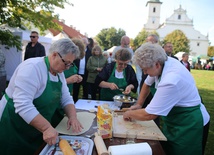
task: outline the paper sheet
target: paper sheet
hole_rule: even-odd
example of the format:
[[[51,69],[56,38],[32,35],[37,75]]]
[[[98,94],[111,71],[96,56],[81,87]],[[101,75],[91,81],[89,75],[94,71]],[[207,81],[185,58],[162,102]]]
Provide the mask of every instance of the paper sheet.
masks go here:
[[[105,101],[91,100],[87,100],[79,99],[76,103],[75,105],[76,109],[79,109],[93,111],[97,111],[97,106],[104,104],[108,104],[109,108],[113,110],[119,110],[120,108],[119,106],[112,101]]]

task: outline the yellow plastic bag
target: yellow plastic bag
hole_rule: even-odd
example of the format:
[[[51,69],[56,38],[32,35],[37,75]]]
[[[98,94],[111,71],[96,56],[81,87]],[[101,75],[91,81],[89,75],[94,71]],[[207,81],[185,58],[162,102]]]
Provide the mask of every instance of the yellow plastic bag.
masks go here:
[[[112,119],[113,117],[111,112],[107,105],[100,105],[102,106],[98,106],[97,118],[98,130],[99,133],[101,137],[102,136],[103,139],[112,138],[112,123],[113,125]]]

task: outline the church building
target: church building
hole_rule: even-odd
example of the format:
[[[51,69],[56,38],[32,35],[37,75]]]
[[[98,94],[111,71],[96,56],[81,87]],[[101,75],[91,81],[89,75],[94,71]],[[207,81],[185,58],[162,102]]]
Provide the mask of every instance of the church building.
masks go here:
[[[208,45],[209,47],[209,42],[208,37],[202,34],[198,31],[194,29],[193,24],[193,20],[188,17],[187,15],[187,11],[183,9],[181,5],[180,5],[178,9],[175,9],[173,14],[168,18],[167,18],[163,24],[160,24],[160,22],[161,4],[163,3],[158,0],[151,0],[147,2],[146,6],[147,6],[149,11],[148,13],[148,17],[147,22],[144,26],[144,29],[148,31],[155,31],[159,34],[160,40],[161,42],[164,38],[164,37],[175,30],[181,30],[186,36],[189,39],[190,43],[189,42],[190,48],[190,55],[193,56],[203,55],[207,55]],[[184,52],[186,51],[182,51],[180,52]]]

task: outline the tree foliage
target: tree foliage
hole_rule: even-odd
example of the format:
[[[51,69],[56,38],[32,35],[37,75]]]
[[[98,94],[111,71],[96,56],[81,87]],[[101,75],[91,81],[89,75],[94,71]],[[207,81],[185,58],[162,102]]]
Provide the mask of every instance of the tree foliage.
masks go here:
[[[208,51],[207,55],[211,57],[213,57],[214,55],[214,46],[209,46],[208,49]]]
[[[26,27],[30,29],[32,24],[36,27],[40,29],[41,33],[42,32],[50,28],[57,29],[61,29],[58,24],[54,23],[52,20],[58,16],[54,15],[54,11],[55,7],[64,8],[64,3],[70,4],[68,0],[50,0],[46,1],[42,0],[1,0],[0,7],[0,25],[4,24],[9,26],[12,27],[24,29]],[[19,37],[13,36],[13,34],[11,31],[4,29],[0,29],[0,43],[11,47],[16,46],[19,50],[21,46],[21,42]]]
[[[113,27],[109,28],[102,29],[96,36],[95,39],[98,43],[103,49],[105,48],[107,49],[113,47],[111,46],[116,46],[120,45],[120,43],[121,37],[125,35],[127,33],[124,30],[120,29],[118,29],[118,30]]]
[[[134,50],[135,50],[144,43],[146,42],[146,39],[149,34],[157,34],[155,35],[159,36],[157,32],[155,31],[151,32],[147,31],[144,29],[142,29],[141,32],[138,33],[138,34],[133,41],[132,43],[131,41],[131,45]]]
[[[187,37],[185,35],[181,30],[176,30],[166,36],[163,41],[163,45],[164,44],[167,42],[171,42],[173,45],[173,54],[175,54],[179,52],[185,52],[189,53],[190,51],[189,41]]]

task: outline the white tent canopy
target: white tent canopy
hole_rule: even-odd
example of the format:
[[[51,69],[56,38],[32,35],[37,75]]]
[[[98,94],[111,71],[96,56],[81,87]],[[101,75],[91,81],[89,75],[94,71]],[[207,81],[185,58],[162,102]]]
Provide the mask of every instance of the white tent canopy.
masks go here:
[[[114,46],[112,47],[106,51],[110,52],[108,53],[112,53],[117,46]]]
[[[182,59],[182,55],[186,52],[179,52],[174,55],[180,60]]]
[[[53,36],[54,35],[50,32],[46,35],[44,36],[50,38],[52,39],[52,43],[53,42],[60,39],[65,38],[69,38],[67,34],[66,35],[63,31],[58,34],[59,35]]]

